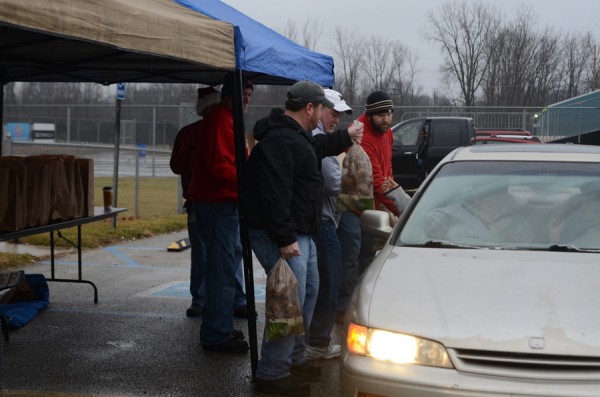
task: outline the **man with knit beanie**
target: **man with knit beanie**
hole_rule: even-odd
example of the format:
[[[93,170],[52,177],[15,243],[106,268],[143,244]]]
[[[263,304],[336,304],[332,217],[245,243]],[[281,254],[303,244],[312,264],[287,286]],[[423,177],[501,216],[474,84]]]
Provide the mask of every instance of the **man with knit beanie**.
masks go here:
[[[368,96],[365,107],[365,112],[357,119],[365,125],[361,145],[371,160],[373,175],[373,192],[376,209],[386,208],[397,216],[399,211],[392,200],[384,193],[397,186],[393,178],[392,165],[392,154],[393,134],[390,128],[394,109],[391,98],[384,91],[375,91]],[[342,281],[338,298],[338,321],[342,320],[352,292],[361,274],[371,262],[373,255],[372,249],[373,239],[371,234],[361,232],[360,223],[360,214],[350,211],[342,213],[338,228],[338,237],[340,241],[342,254]]]

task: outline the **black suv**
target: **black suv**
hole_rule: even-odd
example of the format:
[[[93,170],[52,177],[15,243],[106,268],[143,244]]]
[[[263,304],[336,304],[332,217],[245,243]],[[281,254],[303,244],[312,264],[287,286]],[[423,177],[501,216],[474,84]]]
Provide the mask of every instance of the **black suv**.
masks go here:
[[[392,166],[395,180],[405,189],[414,189],[418,187],[426,175],[449,153],[458,147],[471,145],[471,141],[475,136],[475,130],[472,118],[464,117],[423,117],[406,120],[392,127],[394,142],[392,150]]]

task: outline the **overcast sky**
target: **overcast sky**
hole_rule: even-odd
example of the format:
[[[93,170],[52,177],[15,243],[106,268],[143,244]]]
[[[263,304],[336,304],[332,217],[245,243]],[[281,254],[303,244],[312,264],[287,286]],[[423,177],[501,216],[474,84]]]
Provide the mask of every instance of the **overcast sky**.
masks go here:
[[[223,0],[224,2],[263,24],[276,31],[282,32],[288,20],[293,20],[299,29],[308,19],[318,18],[323,28],[323,35],[331,34],[336,27],[344,29],[356,29],[361,36],[367,38],[374,35],[399,41],[418,55],[417,66],[419,70],[416,79],[426,95],[439,85],[437,69],[441,61],[439,49],[423,39],[420,33],[426,26],[427,15],[430,11],[438,9],[445,1],[441,0],[421,0],[417,2],[408,0],[263,0]],[[481,0],[485,4],[491,4],[504,14],[509,20],[513,20],[517,10],[523,4],[530,5],[539,16],[539,30],[548,25],[554,27],[561,32],[584,32],[591,31],[597,43],[600,43],[600,29],[597,24],[600,13],[600,0]],[[324,43],[316,50],[332,55],[331,50],[325,47],[329,40],[320,40]]]

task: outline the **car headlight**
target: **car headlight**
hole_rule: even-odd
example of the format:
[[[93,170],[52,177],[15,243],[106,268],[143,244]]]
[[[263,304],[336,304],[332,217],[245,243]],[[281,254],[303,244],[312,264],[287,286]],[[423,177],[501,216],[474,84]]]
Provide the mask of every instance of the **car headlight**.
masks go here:
[[[379,360],[392,362],[402,364],[411,364],[450,368],[454,368],[443,345],[437,342],[409,335],[381,330],[350,323],[348,331],[347,342],[347,347],[350,353],[368,356]]]

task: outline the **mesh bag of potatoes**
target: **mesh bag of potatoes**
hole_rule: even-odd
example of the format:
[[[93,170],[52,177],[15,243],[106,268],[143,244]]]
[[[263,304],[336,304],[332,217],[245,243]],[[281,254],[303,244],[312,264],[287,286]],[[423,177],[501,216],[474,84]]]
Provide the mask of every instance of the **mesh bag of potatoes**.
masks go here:
[[[304,324],[301,309],[299,302],[297,279],[285,259],[280,258],[277,263],[267,275],[265,307],[266,321],[266,335],[267,341],[269,341],[289,335],[300,335],[304,334]]]
[[[367,154],[359,144],[355,142],[348,151],[342,163],[341,189],[337,199],[337,206],[340,211],[362,211],[368,209],[374,209],[373,182],[372,166],[369,158]]]

